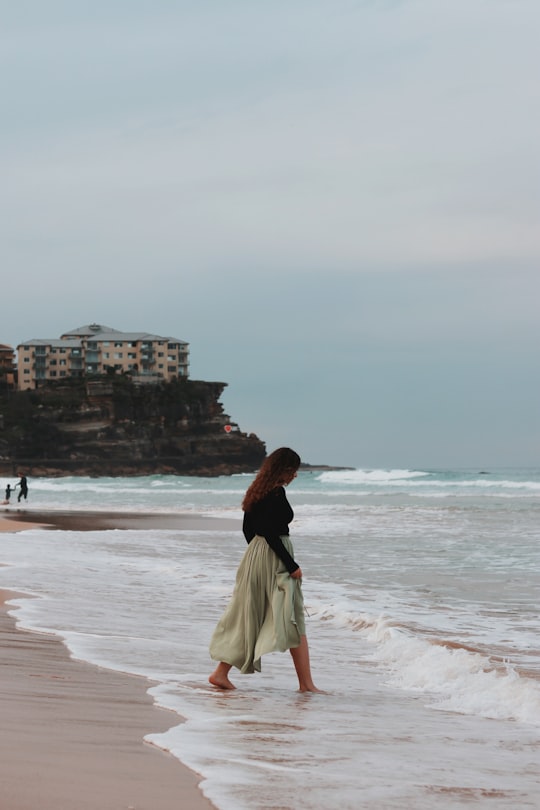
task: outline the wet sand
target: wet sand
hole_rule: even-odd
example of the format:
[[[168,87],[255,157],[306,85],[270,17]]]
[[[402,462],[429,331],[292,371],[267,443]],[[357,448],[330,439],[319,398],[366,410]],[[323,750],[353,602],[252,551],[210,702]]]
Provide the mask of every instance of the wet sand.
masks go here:
[[[54,510],[19,508],[5,508],[0,513],[0,531],[17,531],[29,527],[28,523],[35,524],[48,528],[78,531],[89,531],[115,529],[139,529],[145,526],[162,529],[225,530],[233,530],[242,529],[240,520],[229,518],[218,518],[207,517],[193,513],[159,513],[71,510]],[[13,528],[13,523],[19,524],[19,528]]]
[[[22,595],[0,590],[0,710],[2,721],[0,740],[0,807],[4,810],[167,810],[212,810],[213,806],[200,791],[196,774],[169,755],[143,741],[145,735],[164,731],[182,720],[174,713],[156,707],[146,690],[153,684],[145,679],[97,667],[71,658],[65,645],[56,636],[19,630],[5,605],[6,600]],[[85,513],[81,524],[77,515],[36,512],[23,514],[17,510],[12,516],[0,516],[0,531],[21,531],[36,523],[53,527],[74,529],[119,528],[117,515]],[[129,516],[123,516],[123,528],[131,528]],[[142,525],[139,516],[134,517],[136,526]],[[155,526],[155,516],[148,516]]]

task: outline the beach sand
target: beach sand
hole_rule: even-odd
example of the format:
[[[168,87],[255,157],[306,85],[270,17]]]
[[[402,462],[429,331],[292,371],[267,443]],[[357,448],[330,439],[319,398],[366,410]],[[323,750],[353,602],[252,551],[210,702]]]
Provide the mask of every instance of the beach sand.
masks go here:
[[[0,807],[4,810],[163,810],[210,810],[214,807],[200,792],[197,775],[174,758],[143,741],[145,734],[161,732],[181,721],[176,714],[155,706],[146,691],[152,684],[148,680],[98,667],[72,659],[62,641],[53,635],[18,630],[5,605],[6,600],[22,595],[0,590],[0,639],[1,657],[0,708],[3,732],[0,738]],[[0,531],[21,531],[36,523],[60,527],[62,519],[43,513],[22,516],[17,512],[11,517],[0,517]],[[69,528],[82,530],[82,526],[65,517]],[[102,521],[113,520],[113,516],[101,516]],[[93,522],[92,514],[85,513],[85,518]],[[133,519],[139,527],[140,522],[135,515]],[[98,528],[95,522],[86,528]]]
[[[78,531],[90,531],[114,529],[140,529],[146,526],[162,529],[225,530],[237,530],[242,528],[240,519],[206,517],[198,514],[125,512],[116,511],[52,510],[20,508],[6,508],[0,515],[0,531],[17,531],[30,528],[29,523],[48,528]],[[13,523],[18,524],[15,529]]]

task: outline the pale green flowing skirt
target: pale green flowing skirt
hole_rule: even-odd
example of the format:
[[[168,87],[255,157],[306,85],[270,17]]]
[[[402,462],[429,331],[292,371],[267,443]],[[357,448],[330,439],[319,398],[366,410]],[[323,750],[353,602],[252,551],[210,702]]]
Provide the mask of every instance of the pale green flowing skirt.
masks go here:
[[[301,635],[305,634],[304,607],[301,580],[292,578],[282,562],[262,536],[255,536],[248,546],[237,571],[235,586],[231,600],[215,629],[210,644],[210,655],[213,660],[225,662],[237,668],[243,673],[250,673],[261,670],[261,656],[272,651],[284,651],[299,646]],[[288,536],[282,536],[281,540],[291,555],[294,556],[292,544]]]

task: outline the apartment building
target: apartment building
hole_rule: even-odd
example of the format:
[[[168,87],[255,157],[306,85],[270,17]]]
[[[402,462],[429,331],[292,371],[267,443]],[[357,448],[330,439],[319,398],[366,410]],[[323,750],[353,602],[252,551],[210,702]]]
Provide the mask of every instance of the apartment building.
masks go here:
[[[128,333],[95,323],[91,323],[62,334],[59,339],[33,339],[18,345],[18,386],[20,390],[35,389],[43,381],[91,374],[128,373],[138,382],[168,381],[175,378],[188,376],[189,364],[189,344],[176,338],[160,336],[143,332]]]
[[[12,346],[5,344],[0,344],[0,384],[11,388],[15,386],[16,374],[15,353]]]

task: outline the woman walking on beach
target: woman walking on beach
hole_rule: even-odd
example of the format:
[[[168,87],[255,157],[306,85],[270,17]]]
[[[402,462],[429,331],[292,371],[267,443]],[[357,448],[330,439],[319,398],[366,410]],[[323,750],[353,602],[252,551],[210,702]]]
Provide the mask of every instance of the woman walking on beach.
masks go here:
[[[289,524],[294,516],[284,489],[296,476],[300,463],[299,455],[289,448],[279,448],[268,456],[246,493],[242,504],[244,512],[243,530],[248,546],[237,572],[235,588],[231,600],[215,630],[210,645],[210,656],[219,664],[209,678],[210,683],[223,689],[235,689],[228,676],[233,665],[243,673],[252,673],[261,669],[261,656],[269,652],[290,650],[297,675],[301,692],[319,692],[312,680],[307,639],[305,631],[304,608],[301,584],[302,572],[293,555],[294,551],[289,536]]]

